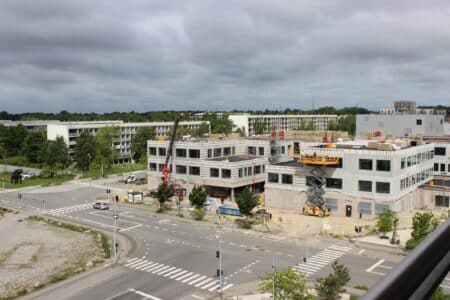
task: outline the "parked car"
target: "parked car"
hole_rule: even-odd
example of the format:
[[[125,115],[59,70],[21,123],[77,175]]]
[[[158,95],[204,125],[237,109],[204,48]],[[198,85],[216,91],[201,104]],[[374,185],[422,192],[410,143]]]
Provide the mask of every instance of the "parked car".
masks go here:
[[[104,210],[108,210],[109,208],[109,207],[108,203],[102,202],[96,202],[93,206],[94,209]]]
[[[28,179],[33,178],[37,176],[36,173],[25,171],[27,172],[22,173],[22,178],[24,179]]]

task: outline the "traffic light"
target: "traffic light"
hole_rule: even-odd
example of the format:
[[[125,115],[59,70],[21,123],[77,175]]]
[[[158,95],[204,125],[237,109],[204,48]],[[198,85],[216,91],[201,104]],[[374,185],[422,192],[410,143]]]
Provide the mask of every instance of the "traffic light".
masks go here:
[[[305,257],[303,257],[303,263],[306,263],[307,262],[307,258]]]
[[[217,269],[216,272],[216,276],[219,277],[220,275],[221,272],[222,277],[224,273],[223,270],[221,270]]]
[[[216,251],[216,258],[220,258],[220,251]]]

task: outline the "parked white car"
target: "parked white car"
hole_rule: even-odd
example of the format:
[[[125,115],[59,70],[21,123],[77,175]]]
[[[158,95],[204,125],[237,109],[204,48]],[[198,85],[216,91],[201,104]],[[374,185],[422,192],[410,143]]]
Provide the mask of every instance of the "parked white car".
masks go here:
[[[37,176],[36,173],[30,172],[25,172],[21,174],[23,180],[24,179],[28,179],[33,178]]]

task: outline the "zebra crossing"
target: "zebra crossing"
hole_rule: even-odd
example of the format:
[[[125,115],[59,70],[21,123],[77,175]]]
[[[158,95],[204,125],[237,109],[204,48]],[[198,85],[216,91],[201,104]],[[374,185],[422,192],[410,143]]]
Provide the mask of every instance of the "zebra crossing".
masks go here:
[[[71,206],[63,207],[54,209],[46,210],[41,211],[45,214],[56,216],[58,216],[66,214],[71,212],[83,210],[87,209],[92,208],[93,203],[82,203],[84,204],[79,204]]]
[[[140,271],[146,272],[165,277],[206,291],[206,290],[210,292],[218,290],[220,287],[219,283],[217,279],[183,269],[143,259],[136,258],[132,258],[126,262],[124,266],[130,268]],[[234,285],[231,283],[224,282],[223,291],[227,290]]]
[[[295,272],[306,277],[309,277],[320,270],[327,265],[345,254],[352,249],[351,248],[342,246],[335,245],[331,245],[326,249],[311,257],[307,259],[306,263],[300,263],[296,264],[293,268]]]

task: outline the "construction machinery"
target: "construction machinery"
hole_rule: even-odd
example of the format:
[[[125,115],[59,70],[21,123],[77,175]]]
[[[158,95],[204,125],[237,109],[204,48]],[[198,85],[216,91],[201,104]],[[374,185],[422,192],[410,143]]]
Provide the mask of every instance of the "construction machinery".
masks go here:
[[[179,114],[175,119],[174,121],[174,125],[173,126],[168,149],[167,149],[165,161],[162,172],[163,173],[162,180],[163,183],[166,187],[169,183],[170,177],[170,168],[169,164],[170,160],[172,157],[173,149],[173,145],[175,141],[177,129],[180,121],[184,120],[187,117],[183,114]],[[181,200],[185,192],[185,188],[184,190],[183,187],[178,184],[172,184],[172,188],[174,189],[176,195],[180,197],[180,201]]]
[[[302,212],[306,215],[316,216],[321,217],[325,217],[330,215],[330,210],[325,207],[325,202],[323,196],[325,192],[323,186],[325,185],[326,181],[324,177],[325,172],[323,168],[327,166],[335,166],[339,164],[340,157],[324,156],[317,156],[314,152],[314,155],[301,155],[299,161],[305,165],[311,166],[313,167],[310,173],[312,175],[312,179],[309,183],[310,187],[307,193],[307,200]],[[332,148],[332,145],[328,144],[326,148]]]

